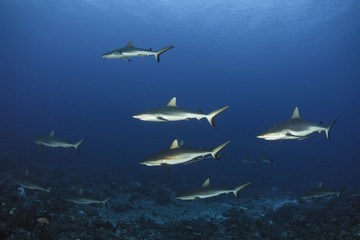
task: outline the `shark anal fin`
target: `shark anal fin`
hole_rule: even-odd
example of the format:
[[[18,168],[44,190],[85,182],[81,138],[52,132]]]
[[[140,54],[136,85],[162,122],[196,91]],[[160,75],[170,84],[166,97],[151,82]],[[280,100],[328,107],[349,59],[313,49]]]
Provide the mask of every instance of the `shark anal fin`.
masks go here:
[[[164,163],[160,165],[165,168],[167,171],[171,171],[171,168],[169,164],[167,164]]]

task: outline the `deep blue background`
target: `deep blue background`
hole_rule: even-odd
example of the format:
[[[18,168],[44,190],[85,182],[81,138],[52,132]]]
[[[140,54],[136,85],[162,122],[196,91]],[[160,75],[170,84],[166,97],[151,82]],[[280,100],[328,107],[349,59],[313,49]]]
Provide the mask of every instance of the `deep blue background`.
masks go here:
[[[360,121],[360,1],[304,1],[212,1],[205,5],[203,1],[57,1],[19,1],[1,0],[0,5],[0,149],[2,153],[26,158],[37,166],[51,166],[83,171],[96,170],[98,174],[120,174],[124,171],[155,178],[163,178],[175,185],[177,181],[193,181],[193,186],[200,185],[207,176],[219,184],[235,185],[251,180],[258,189],[273,186],[297,192],[297,186],[305,190],[321,180],[328,187],[339,188],[346,184],[359,189]],[[147,156],[168,147],[175,138],[183,139],[186,145],[195,147],[216,146],[230,139],[234,141],[227,147],[222,161],[209,160],[189,165],[175,166],[170,173],[161,168],[140,166],[138,162]],[[336,119],[340,119],[331,132],[332,138],[329,143],[323,134],[301,141],[266,141],[255,138],[258,133],[276,123],[289,118],[297,105],[304,119],[327,124]],[[176,95],[178,106],[193,110],[201,109],[206,113],[227,105],[231,107],[216,118],[216,128],[212,128],[206,120],[185,122],[159,123],[142,122],[130,116],[147,109],[165,105]],[[163,54],[158,64],[153,57],[134,58],[132,64],[122,60],[101,59],[101,54],[126,45],[132,38],[135,47],[159,49],[171,45],[176,47]],[[81,147],[81,156],[72,150],[38,148],[31,140],[48,134],[53,128],[57,137],[75,142],[85,136],[85,141]],[[244,156],[259,157],[265,153],[275,159],[273,167],[260,164],[254,168],[240,161]]]

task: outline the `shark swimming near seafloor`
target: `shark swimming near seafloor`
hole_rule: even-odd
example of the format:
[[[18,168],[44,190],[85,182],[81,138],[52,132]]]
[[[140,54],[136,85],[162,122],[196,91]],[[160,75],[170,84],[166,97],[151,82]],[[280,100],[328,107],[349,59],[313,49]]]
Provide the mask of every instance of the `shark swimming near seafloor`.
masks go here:
[[[49,135],[50,136],[46,136],[35,139],[34,142],[39,145],[56,148],[68,148],[73,147],[78,151],[76,152],[80,153],[79,148],[80,144],[84,141],[84,138],[79,141],[76,143],[70,143],[69,141],[65,141],[55,138],[54,134],[54,130],[52,130]]]

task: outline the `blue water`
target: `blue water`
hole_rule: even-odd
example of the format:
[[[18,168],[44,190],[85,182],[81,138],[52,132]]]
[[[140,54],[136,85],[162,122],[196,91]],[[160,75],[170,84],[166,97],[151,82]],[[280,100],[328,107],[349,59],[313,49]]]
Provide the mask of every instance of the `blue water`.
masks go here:
[[[26,159],[39,167],[45,166],[77,171],[95,171],[99,174],[119,174],[123,171],[155,178],[162,178],[176,187],[177,181],[191,181],[194,186],[200,185],[208,176],[219,184],[235,185],[252,180],[254,189],[265,190],[274,186],[297,194],[321,181],[328,187],[337,188],[348,185],[355,189],[360,188],[358,179],[360,148],[359,140],[360,100],[360,2],[353,0],[335,1],[287,0],[249,1],[200,1],[68,1],[20,1],[1,0],[0,5],[0,120],[0,152]],[[221,161],[208,160],[188,165],[174,166],[170,173],[160,167],[146,167],[137,163],[151,154],[169,147],[175,138],[185,141],[185,145],[195,147],[216,146],[232,139]],[[289,118],[297,105],[303,119],[327,124],[334,120],[339,119],[332,130],[330,143],[323,134],[301,141],[266,141],[256,138],[257,134],[274,124]],[[206,120],[198,121],[160,123],[142,122],[130,116],[151,108],[163,106],[175,95],[179,107],[207,112],[229,105],[229,109],[215,119],[216,127],[212,128]],[[132,39],[136,47],[158,49],[172,45],[176,46],[162,55],[160,64],[153,57],[133,58],[131,63],[121,60],[102,59],[102,54],[126,45]],[[80,156],[72,149],[39,148],[32,140],[49,134],[54,128],[56,137],[74,142],[85,137]],[[264,153],[275,159],[272,168],[260,164],[254,168],[240,161],[244,156],[259,157]]]

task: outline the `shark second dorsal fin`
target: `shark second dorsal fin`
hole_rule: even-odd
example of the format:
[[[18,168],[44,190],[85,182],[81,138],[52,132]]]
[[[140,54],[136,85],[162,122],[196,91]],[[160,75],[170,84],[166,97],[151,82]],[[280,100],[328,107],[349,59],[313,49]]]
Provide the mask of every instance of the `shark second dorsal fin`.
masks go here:
[[[127,45],[126,47],[131,48],[133,48],[133,40],[130,40],[130,41]]]
[[[320,182],[317,187],[317,189],[323,188],[322,187],[322,182]]]
[[[178,141],[179,140],[175,139],[170,147],[170,149],[180,148],[179,143],[178,145]]]
[[[291,115],[291,119],[300,119],[301,117],[300,118],[298,107],[296,107],[293,112],[292,117]]]
[[[202,187],[209,187],[210,185],[210,180],[208,177],[203,184]]]
[[[83,190],[84,189],[80,188],[78,193],[79,195],[83,195]]]
[[[25,172],[25,176],[29,176],[29,169],[26,169]]]
[[[54,130],[52,130],[49,135],[49,137],[54,137]]]
[[[167,105],[167,107],[177,107],[176,102],[176,97],[173,97]]]

